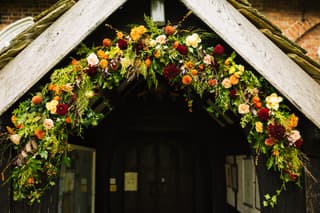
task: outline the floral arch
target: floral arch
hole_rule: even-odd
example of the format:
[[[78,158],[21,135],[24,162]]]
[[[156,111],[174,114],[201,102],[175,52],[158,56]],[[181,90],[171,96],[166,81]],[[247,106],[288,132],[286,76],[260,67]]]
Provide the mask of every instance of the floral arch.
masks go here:
[[[2,168],[2,179],[7,183],[12,182],[14,200],[28,200],[30,204],[40,200],[42,194],[55,184],[55,179],[62,164],[68,165],[70,161],[68,157],[68,135],[73,134],[81,135],[86,127],[97,125],[104,115],[93,110],[92,103],[102,97],[108,107],[113,108],[108,102],[108,93],[119,86],[121,82],[128,81],[137,78],[144,78],[149,88],[158,87],[158,76],[161,76],[183,96],[191,112],[194,97],[210,99],[215,107],[208,107],[208,111],[220,116],[229,111],[237,114],[240,118],[240,125],[249,129],[248,141],[256,151],[257,157],[262,154],[267,156],[266,167],[277,172],[283,184],[273,195],[266,194],[263,204],[267,206],[274,206],[281,191],[285,189],[287,183],[292,182],[300,186],[300,181],[302,177],[305,158],[301,149],[303,140],[297,127],[299,118],[291,111],[286,102],[264,78],[247,69],[237,62],[237,56],[235,52],[227,53],[224,46],[215,42],[216,36],[212,33],[197,29],[180,29],[179,25],[174,26],[168,25],[162,28],[157,27],[149,18],[145,17],[146,26],[142,25],[133,27],[128,35],[111,27],[116,33],[116,37],[112,40],[108,38],[103,39],[101,45],[90,48],[83,46],[78,50],[78,56],[72,59],[70,65],[54,70],[49,82],[41,86],[37,92],[32,92],[12,112],[11,123],[1,135],[0,143],[4,151],[12,149],[14,154]],[[5,172],[9,167],[13,169],[9,172]]]

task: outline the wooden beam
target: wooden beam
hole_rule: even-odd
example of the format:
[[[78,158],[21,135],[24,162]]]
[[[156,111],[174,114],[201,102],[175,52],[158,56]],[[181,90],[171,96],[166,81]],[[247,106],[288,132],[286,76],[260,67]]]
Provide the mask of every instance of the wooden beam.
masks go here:
[[[94,4],[92,0],[80,0],[69,10],[39,36],[35,40],[0,71],[0,115],[2,114],[37,82],[61,60],[84,39],[91,33],[118,8],[127,0],[94,0]]]
[[[200,5],[199,0],[180,0],[182,2],[227,43],[245,60],[259,72],[263,76],[284,96],[313,123],[320,128],[320,85],[295,63],[273,43],[265,36],[250,22],[229,3],[225,0],[202,0]]]

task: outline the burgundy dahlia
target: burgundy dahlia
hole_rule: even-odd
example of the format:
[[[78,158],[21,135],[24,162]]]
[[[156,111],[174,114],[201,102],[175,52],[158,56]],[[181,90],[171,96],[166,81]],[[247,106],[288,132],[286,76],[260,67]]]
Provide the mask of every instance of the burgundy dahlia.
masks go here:
[[[88,76],[93,77],[97,74],[98,71],[97,66],[89,66],[88,68],[84,70],[85,74],[86,72]]]
[[[267,121],[269,118],[270,117],[270,113],[269,109],[264,107],[265,108],[261,108],[258,112],[258,116],[261,121]]]
[[[134,47],[137,52],[139,52],[143,50],[145,46],[142,42],[137,42],[139,43],[136,43]]]
[[[186,46],[184,45],[179,44],[176,48],[176,49],[180,54],[185,55],[186,55],[188,51]]]
[[[68,110],[68,105],[61,103],[57,105],[56,108],[56,113],[60,115],[64,115],[67,114]]]
[[[127,49],[127,45],[128,45],[126,40],[122,39],[119,39],[118,41],[118,45],[121,50]]]
[[[276,122],[273,124],[269,124],[267,127],[268,132],[271,138],[273,138],[277,140],[281,140],[285,135],[285,127],[282,125]]]
[[[295,147],[299,149],[299,147],[300,149],[303,144],[303,140],[302,139],[298,139],[294,144]]]
[[[218,55],[222,55],[224,52],[224,47],[222,45],[218,44],[214,47],[214,54]]]
[[[237,91],[235,89],[231,89],[229,95],[230,98],[235,98],[237,94]]]
[[[163,75],[165,79],[171,79],[177,76],[180,72],[180,71],[175,64],[170,64],[166,66],[163,70]]]

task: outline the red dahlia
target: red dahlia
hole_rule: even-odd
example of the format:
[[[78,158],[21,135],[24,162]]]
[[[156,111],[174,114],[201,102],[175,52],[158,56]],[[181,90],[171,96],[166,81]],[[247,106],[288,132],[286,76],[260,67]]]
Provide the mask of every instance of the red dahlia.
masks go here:
[[[294,143],[294,146],[299,149],[299,147],[300,149],[303,144],[303,140],[301,139],[300,139],[298,140]]]
[[[118,41],[118,45],[121,50],[127,49],[127,41],[123,39],[119,39]]]
[[[214,54],[218,55],[222,55],[224,52],[224,47],[222,45],[218,44],[214,47]]]
[[[184,45],[179,44],[176,49],[180,54],[185,55],[187,54],[187,47]]]
[[[237,91],[235,89],[231,89],[233,90],[230,90],[229,97],[231,98],[235,98],[237,94]]]
[[[273,124],[269,124],[267,128],[269,134],[271,138],[273,138],[277,140],[281,140],[285,135],[285,127],[282,125],[276,122]]]
[[[61,103],[57,105],[56,108],[56,113],[60,115],[64,115],[67,114],[68,110],[68,105]]]
[[[180,72],[180,71],[175,64],[170,64],[166,66],[163,70],[163,74],[164,78],[169,79],[171,79],[177,76]]]
[[[270,113],[269,109],[264,107],[265,108],[261,108],[258,112],[258,116],[261,121],[267,121],[269,118],[270,117]]]

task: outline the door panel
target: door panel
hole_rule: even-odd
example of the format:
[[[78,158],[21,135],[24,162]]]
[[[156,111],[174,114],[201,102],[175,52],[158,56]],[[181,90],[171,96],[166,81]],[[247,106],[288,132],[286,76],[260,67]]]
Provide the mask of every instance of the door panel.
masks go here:
[[[193,161],[192,147],[189,143],[184,144],[176,138],[173,139],[163,138],[152,134],[149,138],[144,136],[143,142],[141,138],[135,140],[131,138],[130,142],[119,142],[115,144],[110,166],[110,178],[116,178],[117,191],[110,192],[110,213],[128,212],[147,213],[169,213],[184,212],[189,213],[193,212],[194,174],[195,169]],[[124,191],[124,184],[125,180],[124,175],[125,172],[138,172],[137,191]]]

